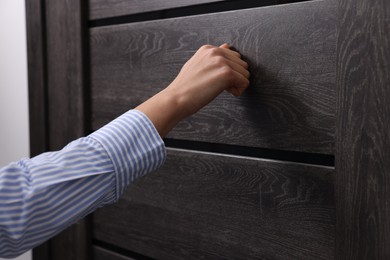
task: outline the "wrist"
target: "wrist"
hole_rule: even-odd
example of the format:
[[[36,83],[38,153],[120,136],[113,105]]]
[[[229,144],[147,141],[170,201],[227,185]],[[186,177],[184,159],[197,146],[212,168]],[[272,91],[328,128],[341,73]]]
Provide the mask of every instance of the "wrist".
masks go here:
[[[187,117],[187,113],[184,108],[183,104],[184,100],[180,97],[182,96],[165,89],[143,103],[134,109],[142,111],[150,120],[154,125],[162,138],[172,129],[176,126],[178,122]]]
[[[161,111],[165,113],[167,121],[168,120],[176,124],[188,116],[189,116],[188,112],[185,105],[186,103],[185,98],[181,95],[172,90],[166,89],[165,89],[154,96],[159,100],[159,104]]]

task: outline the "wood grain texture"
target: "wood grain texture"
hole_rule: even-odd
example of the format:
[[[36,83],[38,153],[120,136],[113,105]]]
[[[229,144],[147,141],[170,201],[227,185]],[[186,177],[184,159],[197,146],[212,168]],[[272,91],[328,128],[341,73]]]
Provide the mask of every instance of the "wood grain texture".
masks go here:
[[[93,246],[93,259],[96,260],[137,260],[135,259],[130,257],[124,256],[115,252],[102,248],[98,246]]]
[[[335,1],[315,1],[302,3],[190,17],[97,28],[91,29],[92,122],[93,128],[97,129],[117,116],[142,102],[169,84],[174,78],[187,59],[203,44],[208,43],[218,45],[224,42],[228,42],[241,52],[250,65],[251,77],[251,86],[241,98],[235,98],[228,94],[223,94],[195,115],[182,122],[169,134],[168,138],[248,146],[329,154],[333,154],[334,145],[335,107],[334,99],[335,71],[335,42],[336,22]]]
[[[26,7],[26,21],[27,43],[28,65],[29,106],[29,114],[30,122],[29,126],[30,136],[30,153],[32,157],[48,150],[47,129],[47,106],[46,69],[46,64],[45,47],[46,41],[45,28],[43,22],[44,21],[43,4],[42,0],[25,1]]]
[[[98,19],[133,14],[162,10],[178,7],[182,7],[213,2],[219,2],[227,0],[147,0],[149,1],[141,0],[89,0],[89,15],[90,19]]]
[[[47,48],[47,62],[48,66],[47,71],[49,122],[49,137],[50,149],[59,149],[74,139],[85,135],[86,131],[87,118],[85,114],[85,100],[84,95],[85,83],[84,54],[83,22],[82,4],[76,0],[65,1],[55,0],[46,0],[46,7]]]
[[[338,259],[390,259],[390,134],[390,13],[389,2],[385,0],[341,0],[339,5],[340,21],[337,54],[338,58],[337,69],[337,130],[336,173],[337,223],[336,254]]]
[[[119,203],[100,209],[94,213],[94,238],[137,253],[158,259],[332,259],[334,251],[334,231],[333,168],[255,159],[169,149],[167,162],[159,171],[141,178],[129,188]]]
[[[84,98],[84,92],[87,88],[86,83],[87,72],[84,68],[85,38],[85,25],[86,19],[85,14],[86,10],[81,1],[75,0],[64,1],[58,0],[47,0],[45,3],[45,23],[47,35],[47,65],[48,107],[48,116],[49,148],[51,150],[61,149],[64,145],[77,138],[85,135],[88,122],[86,115],[86,106]],[[67,229],[57,236],[50,240],[50,259],[63,260],[75,259],[77,260],[90,259],[91,252],[92,248],[88,228],[88,223],[85,219]]]
[[[143,14],[153,14],[154,19],[158,19],[181,16],[187,16],[197,14],[240,9],[281,4],[286,3],[298,2],[301,0],[219,0],[147,0],[149,1],[139,0],[89,0],[89,19],[92,20],[107,19],[128,16],[137,16],[141,18]]]
[[[30,156],[35,156],[48,150],[47,107],[47,96],[46,73],[46,37],[44,19],[45,15],[44,10],[44,0],[25,0],[26,10],[26,22],[27,44],[28,66],[28,80],[29,102],[29,123],[30,145]],[[49,243],[47,242],[38,246],[33,249],[33,259],[50,260],[49,249]]]

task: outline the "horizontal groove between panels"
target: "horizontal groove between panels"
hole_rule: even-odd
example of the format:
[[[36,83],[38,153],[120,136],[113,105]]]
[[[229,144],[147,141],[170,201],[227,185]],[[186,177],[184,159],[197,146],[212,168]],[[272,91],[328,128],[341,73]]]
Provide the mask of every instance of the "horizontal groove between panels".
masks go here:
[[[294,3],[301,2],[314,1],[312,0],[261,0],[263,1],[255,0],[244,0],[238,1],[233,1],[215,2],[213,3],[196,5],[192,6],[181,7],[164,10],[155,11],[121,16],[90,20],[88,24],[90,28],[131,23],[165,19],[189,16],[222,12],[252,8]],[[323,1],[325,0],[313,0],[315,1]]]
[[[120,255],[122,255],[129,258],[129,259],[146,260],[152,260],[154,259],[128,250],[105,242],[97,239],[93,239],[92,241],[93,245]]]
[[[334,167],[335,165],[335,159],[334,155],[312,153],[280,150],[263,148],[247,147],[232,145],[201,142],[195,141],[179,140],[166,138],[164,140],[166,147],[197,151],[216,153],[229,155],[249,157],[260,159],[265,159],[283,161],[301,163],[321,166]]]

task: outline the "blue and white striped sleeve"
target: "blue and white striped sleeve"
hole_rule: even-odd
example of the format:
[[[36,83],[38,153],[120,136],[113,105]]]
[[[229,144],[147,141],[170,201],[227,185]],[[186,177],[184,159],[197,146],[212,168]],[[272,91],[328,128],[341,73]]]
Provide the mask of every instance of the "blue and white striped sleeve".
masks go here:
[[[158,133],[150,121],[141,111],[131,110],[90,135],[72,142],[65,147],[61,151],[45,153],[30,159],[25,159],[8,165],[0,170],[0,257],[14,257],[38,245],[61,231],[78,220],[102,206],[116,201],[128,185],[137,178],[156,169],[163,164],[166,156],[165,146]]]

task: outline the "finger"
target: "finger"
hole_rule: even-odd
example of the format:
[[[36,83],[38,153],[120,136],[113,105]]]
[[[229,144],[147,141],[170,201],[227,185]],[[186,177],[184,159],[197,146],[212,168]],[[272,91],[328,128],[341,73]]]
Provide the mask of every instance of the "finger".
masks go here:
[[[237,74],[239,75],[237,75],[235,84],[233,86],[240,91],[240,95],[246,90],[249,85],[250,82],[248,78],[245,77],[238,73]]]
[[[247,62],[246,62],[240,58],[241,56],[238,52],[230,50],[228,44],[225,43],[221,45],[220,44],[219,48],[217,47],[218,53],[224,57],[232,61],[233,62],[238,64],[246,69],[249,67]]]
[[[231,87],[227,89],[226,90],[226,91],[237,97],[239,96],[243,96],[242,95],[245,91],[248,88],[246,87],[240,87],[242,88],[236,87]]]
[[[242,95],[244,92],[246,88],[239,88],[235,87],[231,87],[225,90],[227,91],[227,92],[232,94],[233,95],[237,97],[242,96]]]
[[[248,69],[249,66],[247,62],[239,58],[230,56],[228,55],[224,55],[224,59],[225,58],[230,61],[237,64],[246,69]]]
[[[223,44],[219,46],[219,47],[223,49],[224,49],[225,52],[230,54],[231,55],[235,56],[240,58],[241,56],[242,55],[238,52],[231,49],[230,50],[230,46],[226,43]]]
[[[226,43],[223,44],[219,46],[221,48],[230,49],[230,46]]]
[[[241,58],[241,54],[240,53],[229,48],[229,49],[224,48],[220,48],[227,54],[238,58]]]
[[[235,71],[239,73],[245,77],[245,78],[249,78],[250,74],[248,70],[243,66],[242,65],[232,61],[228,59],[226,61],[227,63],[230,67],[231,68]]]
[[[225,59],[226,58],[227,58],[232,61],[239,64],[243,67],[247,69],[249,67],[247,62],[246,62],[239,57],[230,52],[224,52]]]
[[[242,96],[242,95],[245,90],[245,89],[233,87],[226,89],[227,92],[232,94],[233,95],[237,97]]]
[[[226,91],[237,97],[238,96],[240,96],[240,94],[238,90],[236,89],[238,88],[232,87],[227,89],[226,90]]]
[[[229,45],[226,43],[223,44],[219,46],[222,50],[223,49],[224,54],[228,56],[225,57],[229,57],[231,60],[236,62],[239,63],[246,68],[248,68],[248,64],[246,62],[241,59],[241,54],[239,52],[231,50]]]
[[[233,94],[233,95],[238,96],[242,95],[242,94],[246,89],[249,85],[249,79],[245,77],[239,73],[235,71],[232,72],[235,74],[235,75],[231,83],[230,87],[226,88],[226,91]]]

